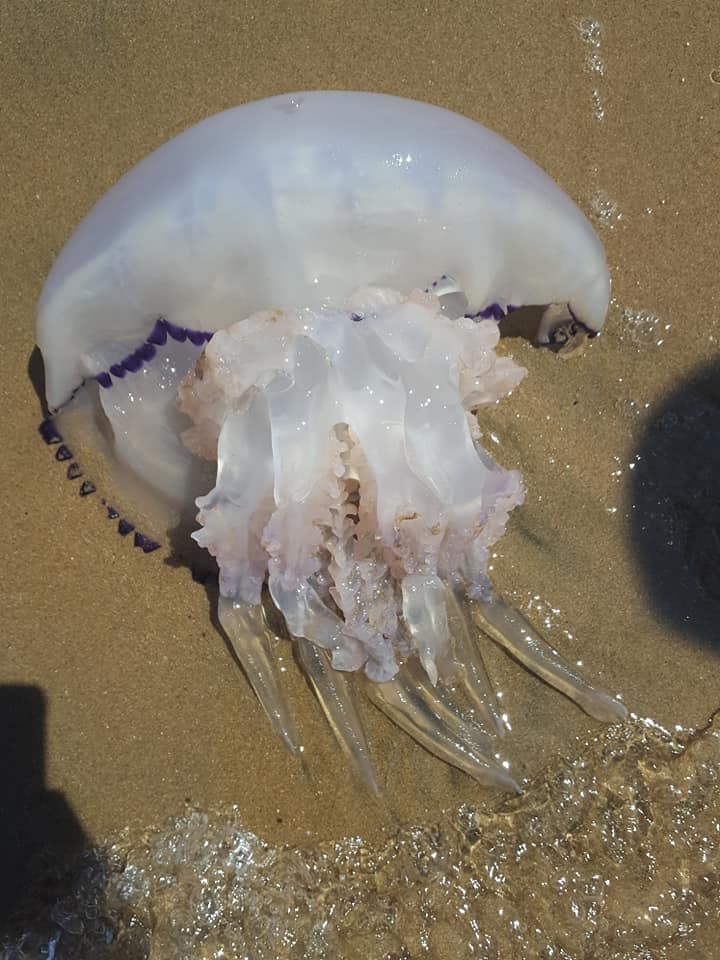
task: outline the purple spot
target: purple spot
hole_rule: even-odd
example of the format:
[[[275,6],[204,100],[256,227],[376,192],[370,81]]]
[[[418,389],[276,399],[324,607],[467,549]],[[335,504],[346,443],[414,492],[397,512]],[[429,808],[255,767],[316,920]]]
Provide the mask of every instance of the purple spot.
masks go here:
[[[352,313],[351,316],[351,320],[355,322],[359,322],[363,320],[363,319],[362,315],[356,313]]]
[[[45,443],[49,445],[63,442],[62,441],[62,437],[56,428],[53,420],[49,419],[44,421],[40,424],[38,429],[41,436]]]
[[[85,480],[80,487],[79,491],[79,495],[83,497],[87,496],[96,492],[96,487],[94,483],[89,480]]]
[[[109,519],[118,519],[119,515],[118,511],[111,505],[107,505],[107,515]]]
[[[73,462],[68,466],[67,473],[67,478],[70,480],[74,480],[82,476],[82,471],[77,462]]]
[[[112,381],[111,377],[109,373],[104,371],[96,375],[95,379],[99,383],[102,388],[109,389],[112,385]]]
[[[187,330],[187,337],[191,343],[197,346],[202,346],[205,342],[205,335],[204,331]]]
[[[55,456],[56,460],[61,462],[72,458],[72,454],[68,447],[63,444],[57,448]]]
[[[142,549],[144,553],[149,553],[159,548],[160,544],[150,538],[139,532],[136,532],[134,536],[134,546]]]
[[[139,347],[136,353],[144,362],[148,362],[154,358],[156,354],[156,346],[151,342],[147,341]]]
[[[205,334],[205,338],[206,342],[207,342],[211,341],[214,335],[214,331],[206,331]]]
[[[114,376],[120,379],[124,378],[126,374],[126,369],[120,364],[113,364],[110,368],[110,372]]]
[[[484,319],[491,318],[497,321],[501,320],[505,315],[503,310],[498,303],[493,303],[484,308],[479,311],[478,315]]]
[[[129,372],[134,373],[140,370],[143,364],[142,358],[139,356],[137,351],[123,359],[122,366]]]
[[[171,323],[169,321],[165,321],[168,333],[170,337],[178,342],[184,342],[187,338],[187,330],[184,328]]]
[[[506,313],[509,314],[516,311],[520,309],[520,306],[509,304],[508,304],[506,308]]]
[[[166,322],[163,318],[159,318],[156,322],[154,327],[146,341],[157,346],[163,346],[167,340],[167,326]]]
[[[123,518],[121,518],[118,523],[118,532],[121,536],[125,537],[126,536],[135,529],[133,524]]]

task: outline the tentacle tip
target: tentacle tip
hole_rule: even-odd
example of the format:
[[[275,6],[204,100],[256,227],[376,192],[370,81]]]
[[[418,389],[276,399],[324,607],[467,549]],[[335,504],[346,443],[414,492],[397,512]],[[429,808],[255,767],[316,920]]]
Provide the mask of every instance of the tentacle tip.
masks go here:
[[[523,793],[524,789],[518,782],[509,772],[506,768],[499,766],[493,773],[493,782],[491,785],[507,793],[512,793],[519,795]]]
[[[597,719],[607,723],[613,723],[624,722],[628,717],[628,708],[619,700],[608,696],[603,702],[595,704],[591,714]]]
[[[376,780],[372,763],[367,755],[359,755],[357,751],[352,749],[349,744],[345,742],[340,743],[349,759],[351,768],[356,776],[372,796],[379,798],[381,793]],[[333,727],[333,731],[338,735]]]
[[[270,722],[271,727],[274,733],[282,742],[291,755],[296,758],[302,758],[305,752],[305,747],[301,740],[293,717],[285,706],[281,705],[279,709],[275,709],[277,702],[269,702],[267,697],[268,691],[253,686],[255,693]]]
[[[577,701],[579,706],[589,715],[598,721],[608,724],[618,723],[626,720],[628,716],[628,710],[624,703],[608,694],[591,688],[584,697],[579,697]]]
[[[360,767],[360,772],[364,783],[372,795],[376,798],[380,798],[381,792],[375,779],[373,770],[371,765],[369,763]]]

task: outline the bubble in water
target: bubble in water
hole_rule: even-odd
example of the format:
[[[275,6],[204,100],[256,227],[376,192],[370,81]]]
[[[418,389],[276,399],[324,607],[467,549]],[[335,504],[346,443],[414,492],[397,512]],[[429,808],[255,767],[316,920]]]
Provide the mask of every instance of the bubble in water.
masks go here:
[[[577,30],[582,40],[592,48],[599,49],[601,43],[602,29],[600,22],[591,18],[584,18],[577,23]]]
[[[590,201],[591,214],[596,222],[601,226],[611,230],[623,219],[623,215],[615,201],[614,202],[604,190],[598,189],[593,194]]]
[[[601,54],[602,27],[598,20],[590,18],[584,18],[575,25],[581,39],[587,48],[584,60],[584,70],[596,78],[602,78],[605,74],[605,64]],[[601,89],[596,88],[591,91],[592,111],[595,118],[602,121],[605,117],[605,109]]]
[[[650,345],[662,346],[671,328],[671,324],[662,320],[655,312],[643,309],[625,308],[622,314],[621,339],[628,341],[641,346]]]

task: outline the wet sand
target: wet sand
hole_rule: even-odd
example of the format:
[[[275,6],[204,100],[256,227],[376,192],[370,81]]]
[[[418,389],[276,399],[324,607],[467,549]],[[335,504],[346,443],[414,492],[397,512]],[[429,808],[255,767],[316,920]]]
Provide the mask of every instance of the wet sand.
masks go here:
[[[720,204],[717,187],[719,86],[709,75],[717,68],[720,30],[712,3],[620,10],[611,3],[541,3],[386,5],[216,3],[209,12],[188,4],[10,3],[0,11],[4,209],[0,254],[5,348],[0,356],[4,397],[5,607],[0,684],[35,686],[47,702],[44,787],[64,797],[69,817],[93,844],[196,809],[236,806],[243,825],[269,842],[310,845],[353,835],[377,844],[403,824],[435,822],[464,804],[489,811],[499,798],[423,752],[369,706],[363,708],[383,799],[372,801],[349,773],[318,708],[288,656],[286,680],[307,749],[305,769],[285,754],[211,621],[207,595],[185,567],[170,566],[165,548],[147,556],[118,536],[99,499],[114,496],[113,480],[86,450],[82,465],[99,490],[85,499],[36,432],[42,411],[27,367],[34,348],[34,306],[51,262],[81,218],[122,173],[170,136],[219,109],[279,92],[320,87],[378,90],[430,101],[473,117],[507,137],[556,179],[596,223],[612,268],[614,299],[605,334],[566,360],[509,337],[502,346],[530,371],[517,392],[482,421],[501,464],[522,469],[529,494],[498,547],[493,574],[498,590],[531,613],[553,643],[593,681],[621,695],[631,710],[668,728],[700,726],[718,706],[720,511],[717,502],[719,411],[717,232]],[[488,664],[514,727],[505,749],[521,776],[562,769],[562,758],[602,728],[487,643]]]

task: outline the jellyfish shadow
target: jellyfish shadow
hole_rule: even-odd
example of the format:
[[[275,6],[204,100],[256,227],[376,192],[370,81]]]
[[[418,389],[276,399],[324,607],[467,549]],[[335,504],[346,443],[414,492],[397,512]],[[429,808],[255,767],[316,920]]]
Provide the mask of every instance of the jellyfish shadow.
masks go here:
[[[716,360],[700,367],[666,398],[647,426],[637,450],[629,495],[633,546],[639,559],[649,600],[665,622],[686,638],[720,653],[720,363]]]
[[[46,419],[50,416],[46,398],[45,375],[43,358],[39,349],[36,345],[29,355],[27,366],[27,374],[31,384],[36,394],[41,413],[42,419]]]

